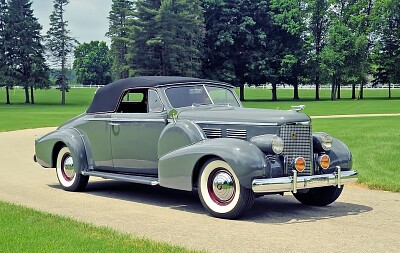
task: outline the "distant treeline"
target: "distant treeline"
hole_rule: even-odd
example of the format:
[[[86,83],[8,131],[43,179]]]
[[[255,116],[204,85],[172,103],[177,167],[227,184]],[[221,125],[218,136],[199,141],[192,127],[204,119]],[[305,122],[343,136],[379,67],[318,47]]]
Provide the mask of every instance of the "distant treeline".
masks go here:
[[[273,100],[277,99],[276,94],[276,85],[282,83],[294,86],[294,99],[299,99],[297,89],[299,84],[316,84],[316,99],[320,98],[318,92],[320,84],[330,84],[332,88],[332,99],[340,98],[340,84],[353,85],[353,98],[363,98],[362,88],[368,81],[387,84],[400,83],[400,1],[396,0],[198,0],[114,0],[109,17],[110,28],[107,34],[111,38],[112,74],[113,80],[134,75],[173,75],[198,76],[230,82],[242,88],[245,83],[256,84],[272,83],[273,87]]]
[[[140,75],[171,75],[201,77],[228,82],[240,87],[240,98],[244,99],[244,87],[245,83],[258,85],[267,83],[272,85],[272,100],[278,100],[276,89],[279,84],[292,85],[294,89],[293,99],[299,99],[298,88],[300,84],[315,85],[315,98],[319,99],[320,85],[331,85],[331,99],[340,99],[340,86],[352,85],[352,98],[363,98],[363,89],[367,83],[388,84],[390,97],[391,84],[400,84],[400,0],[113,0],[109,18],[109,30],[106,35],[111,39],[111,48],[104,42],[94,41],[79,45],[70,35],[63,12],[69,0],[54,0],[54,10],[49,20],[51,28],[44,37],[40,35],[40,26],[33,14],[30,0],[0,0],[0,86],[5,86],[7,90],[16,84],[24,86],[28,103],[30,87],[32,101],[34,88],[47,87],[51,78],[65,92],[70,78],[66,63],[74,52],[73,68],[78,82],[84,84],[106,84],[112,80]],[[51,75],[45,59],[51,60],[56,68],[62,70]]]

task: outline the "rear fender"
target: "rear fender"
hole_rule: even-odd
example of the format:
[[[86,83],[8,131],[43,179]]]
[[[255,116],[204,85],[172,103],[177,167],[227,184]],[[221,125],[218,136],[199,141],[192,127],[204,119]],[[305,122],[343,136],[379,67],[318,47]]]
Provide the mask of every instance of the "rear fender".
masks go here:
[[[265,159],[264,155],[261,150],[251,143],[242,140],[223,138],[216,139],[207,139],[189,146],[184,147],[171,152],[163,156],[159,160],[159,179],[160,185],[164,187],[190,191],[193,189],[193,179],[198,177],[196,166],[203,166],[197,163],[204,160],[205,157],[217,157],[222,159],[230,165],[244,187],[251,189],[252,180],[255,178],[265,177],[266,171],[270,171],[270,165]]]
[[[35,140],[35,152],[37,159],[38,163],[44,167],[48,167],[55,168],[58,153],[62,146],[67,146],[71,151],[74,162],[76,173],[80,173],[81,171],[86,170],[88,166],[84,143],[82,138],[80,134],[77,129],[71,128],[66,129],[59,129],[48,134],[44,136],[40,137]]]

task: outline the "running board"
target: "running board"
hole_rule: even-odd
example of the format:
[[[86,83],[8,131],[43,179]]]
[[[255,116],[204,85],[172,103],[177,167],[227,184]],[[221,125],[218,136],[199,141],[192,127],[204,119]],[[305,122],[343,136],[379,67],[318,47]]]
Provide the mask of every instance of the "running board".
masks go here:
[[[135,176],[131,175],[127,175],[112,173],[93,171],[87,172],[83,171],[82,174],[86,176],[90,176],[101,177],[107,179],[111,179],[129,182],[143,184],[148,185],[155,186],[159,185],[159,182],[157,178],[153,177]]]

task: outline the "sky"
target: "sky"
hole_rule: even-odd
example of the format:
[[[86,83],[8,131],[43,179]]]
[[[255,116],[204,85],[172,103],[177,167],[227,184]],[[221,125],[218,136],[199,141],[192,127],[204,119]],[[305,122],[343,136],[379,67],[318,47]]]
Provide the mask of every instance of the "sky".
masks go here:
[[[109,45],[110,41],[105,35],[108,30],[108,17],[111,6],[112,0],[70,0],[70,2],[65,9],[65,18],[68,22],[68,28],[71,32],[71,36],[76,38],[80,43],[87,42],[94,40],[106,41]],[[53,10],[53,0],[32,0],[32,7],[35,16],[43,27],[42,34],[45,34],[49,28],[49,17]]]

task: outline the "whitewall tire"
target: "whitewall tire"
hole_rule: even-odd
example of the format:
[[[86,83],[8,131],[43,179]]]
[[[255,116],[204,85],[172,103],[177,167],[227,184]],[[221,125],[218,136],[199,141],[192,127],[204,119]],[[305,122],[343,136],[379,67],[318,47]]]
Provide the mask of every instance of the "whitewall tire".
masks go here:
[[[218,159],[211,159],[205,163],[200,173],[198,181],[198,190],[200,199],[203,205],[210,213],[212,215],[219,218],[226,218],[233,219],[242,215],[254,202],[254,194],[251,189],[248,189],[240,185],[240,181],[231,167],[225,161]]]
[[[71,152],[68,147],[63,147],[59,152],[57,157],[56,166],[56,172],[58,180],[63,189],[70,191],[79,191],[84,190],[88,182],[89,177],[81,175],[76,173],[75,168],[76,164],[74,164],[74,160]]]

